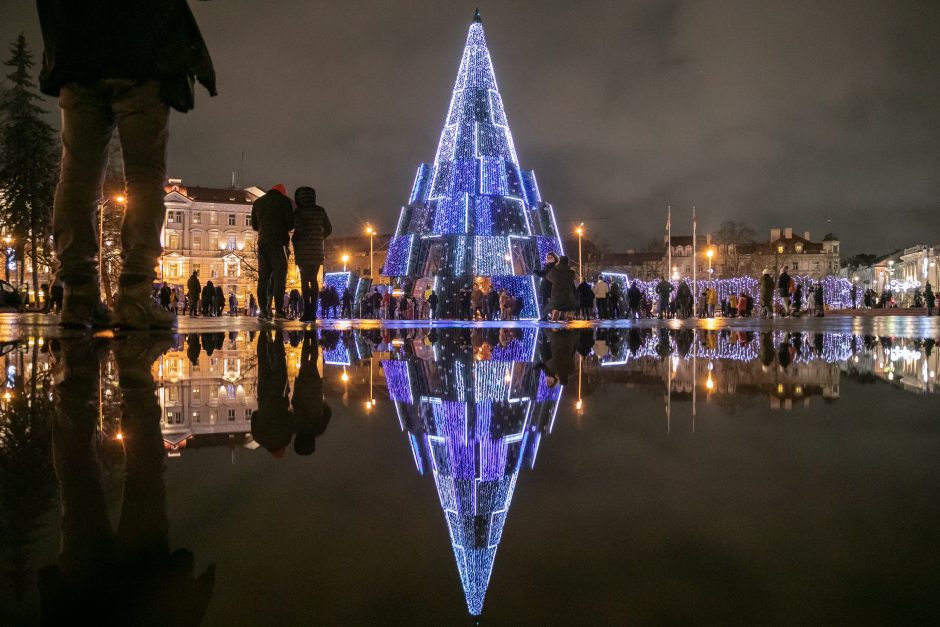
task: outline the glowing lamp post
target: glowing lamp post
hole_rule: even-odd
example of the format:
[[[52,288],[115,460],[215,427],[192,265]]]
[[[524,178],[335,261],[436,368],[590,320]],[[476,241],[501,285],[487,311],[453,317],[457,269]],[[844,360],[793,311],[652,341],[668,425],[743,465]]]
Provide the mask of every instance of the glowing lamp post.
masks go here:
[[[347,264],[350,258],[348,254],[343,254],[341,258],[341,259],[343,263],[343,271],[346,272],[347,270]]]
[[[375,281],[373,256],[374,248],[374,240],[375,230],[371,225],[367,224],[365,232],[369,236],[370,240],[370,278],[374,285]]]
[[[585,223],[581,222],[575,231],[578,237],[578,271],[581,278],[583,279],[582,252],[582,241],[584,233],[584,224]]]
[[[708,260],[708,268],[709,278],[711,278],[713,271],[712,265],[712,261],[714,254],[714,248],[709,248],[706,252],[706,256]]]

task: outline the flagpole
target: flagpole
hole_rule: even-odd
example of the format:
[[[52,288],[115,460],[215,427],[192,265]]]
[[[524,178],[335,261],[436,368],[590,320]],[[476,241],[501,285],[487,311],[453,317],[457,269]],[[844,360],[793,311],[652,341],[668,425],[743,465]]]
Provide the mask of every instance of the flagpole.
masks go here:
[[[698,310],[697,303],[698,296],[697,281],[697,235],[696,212],[694,204],[692,207],[692,242],[693,246],[692,265],[693,299],[693,315],[697,315]]]

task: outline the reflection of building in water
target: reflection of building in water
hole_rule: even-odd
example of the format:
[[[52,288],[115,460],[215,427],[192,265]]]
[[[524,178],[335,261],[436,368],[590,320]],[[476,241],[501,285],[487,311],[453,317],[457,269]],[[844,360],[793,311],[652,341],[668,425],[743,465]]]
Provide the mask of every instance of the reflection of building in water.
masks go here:
[[[166,446],[172,453],[178,453],[182,448],[231,443],[243,443],[249,439],[251,412],[257,408],[256,389],[256,356],[254,346],[245,333],[231,334],[216,333],[212,334],[190,334],[181,348],[165,353],[153,366],[154,375],[159,384],[159,400],[163,416],[161,425]]]
[[[869,351],[865,351],[846,363],[845,367],[849,375],[865,374],[874,376],[910,392],[921,393],[937,393],[940,389],[940,355],[934,340],[917,340],[893,338],[887,338],[872,345]]]
[[[561,394],[560,387],[548,388],[542,371],[533,363],[537,329],[520,329],[513,338],[493,329],[493,334],[467,341],[460,331],[443,331],[439,341],[430,347],[417,341],[405,343],[400,355],[383,363],[389,394],[408,437],[419,473],[432,473],[444,512],[469,612],[477,616],[481,611],[496,553],[521,465],[533,466],[542,433],[550,431]]]

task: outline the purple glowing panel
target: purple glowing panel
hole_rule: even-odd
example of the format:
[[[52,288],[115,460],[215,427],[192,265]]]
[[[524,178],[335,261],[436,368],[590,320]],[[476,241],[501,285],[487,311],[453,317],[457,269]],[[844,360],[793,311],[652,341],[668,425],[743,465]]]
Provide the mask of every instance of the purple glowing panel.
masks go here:
[[[493,198],[488,196],[478,196],[473,199],[474,205],[475,234],[479,236],[487,236],[493,234],[493,225],[494,205]]]
[[[543,263],[548,253],[554,253],[559,256],[561,249],[558,242],[555,238],[542,236],[536,237],[539,262]]]
[[[418,169],[413,186],[412,192],[409,199],[409,204],[422,203],[427,200],[434,167],[430,164],[422,163]]]
[[[541,198],[536,178],[534,171],[528,170],[522,170],[521,172],[526,201],[530,206],[534,206],[541,202]]]
[[[473,238],[474,248],[474,258],[473,273],[478,276],[512,275],[512,265],[507,237],[497,236],[486,237],[478,236]]]
[[[538,330],[533,328],[523,328],[510,331],[516,335],[508,338],[505,343],[501,340],[499,344],[493,346],[491,353],[491,359],[494,361],[513,362],[532,362],[534,349],[538,334]]]
[[[508,184],[506,176],[506,169],[504,165],[505,161],[502,157],[480,157],[479,161],[479,188],[478,192],[483,195],[499,196],[508,194]]]
[[[413,404],[410,376],[408,366],[408,362],[403,360],[383,360],[382,365],[384,371],[389,394],[391,400],[401,402],[409,405]]]
[[[386,260],[384,267],[384,274],[388,276],[405,276],[410,274],[410,260],[414,235],[394,236],[389,243]]]
[[[511,364],[494,361],[477,361],[472,364],[474,398],[477,403],[478,412],[481,405],[487,405],[487,416],[489,411],[489,403],[496,401],[504,401],[508,399],[511,380]]]

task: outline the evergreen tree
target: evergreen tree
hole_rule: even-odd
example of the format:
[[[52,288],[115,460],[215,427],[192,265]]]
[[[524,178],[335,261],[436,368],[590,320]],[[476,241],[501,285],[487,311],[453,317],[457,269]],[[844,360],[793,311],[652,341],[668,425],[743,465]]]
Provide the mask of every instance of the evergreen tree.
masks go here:
[[[16,259],[23,259],[28,248],[31,261],[34,293],[39,294],[39,259],[49,250],[53,201],[58,172],[58,149],[55,130],[43,118],[45,111],[38,105],[41,100],[29,73],[34,64],[24,35],[20,34],[10,49],[10,58],[3,64],[13,69],[6,77],[9,82],[0,100],[0,227],[15,238]],[[20,263],[20,281],[23,276],[23,265]]]

